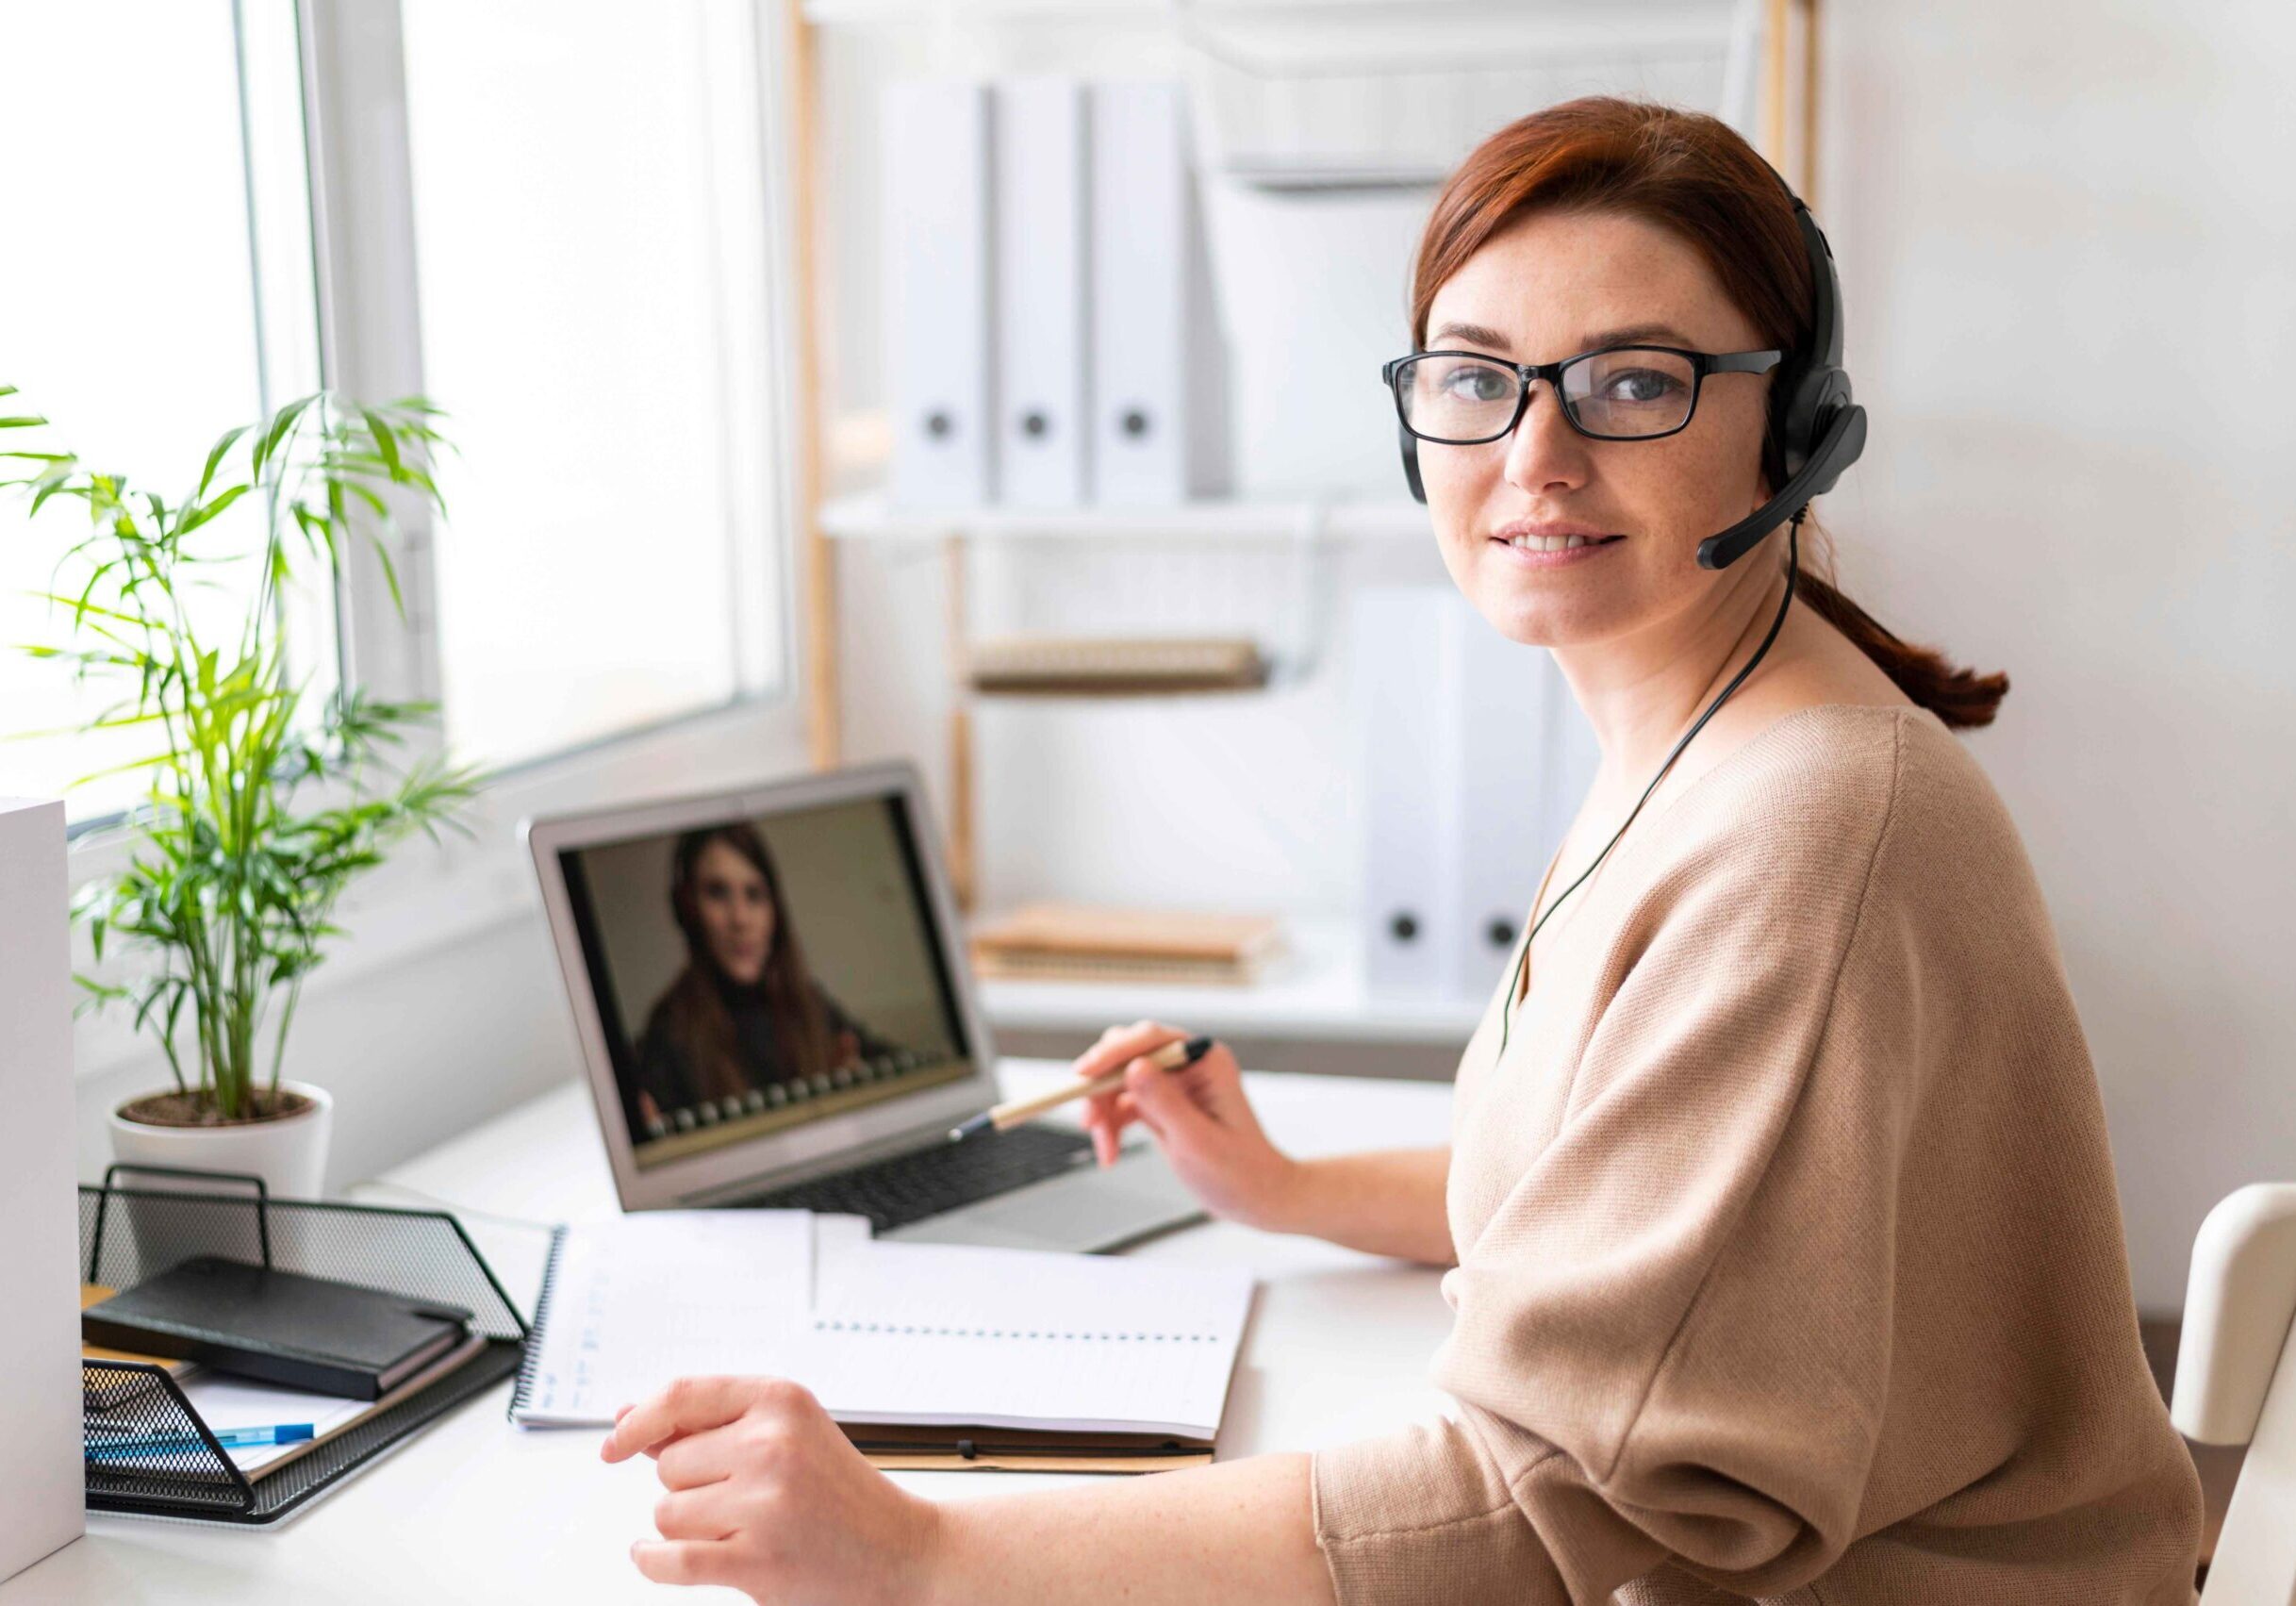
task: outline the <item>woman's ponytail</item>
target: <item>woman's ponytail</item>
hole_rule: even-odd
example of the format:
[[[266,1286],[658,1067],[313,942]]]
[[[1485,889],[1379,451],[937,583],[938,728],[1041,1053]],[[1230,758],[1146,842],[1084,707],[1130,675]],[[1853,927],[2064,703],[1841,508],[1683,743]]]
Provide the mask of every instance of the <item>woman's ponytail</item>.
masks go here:
[[[1875,662],[1910,700],[1932,712],[1950,729],[1984,727],[1992,721],[2010,684],[2006,672],[1982,673],[1952,664],[1938,649],[1905,642],[1838,588],[1825,538],[1822,533],[1805,548],[1795,594]],[[1813,520],[1804,529],[1815,530]]]

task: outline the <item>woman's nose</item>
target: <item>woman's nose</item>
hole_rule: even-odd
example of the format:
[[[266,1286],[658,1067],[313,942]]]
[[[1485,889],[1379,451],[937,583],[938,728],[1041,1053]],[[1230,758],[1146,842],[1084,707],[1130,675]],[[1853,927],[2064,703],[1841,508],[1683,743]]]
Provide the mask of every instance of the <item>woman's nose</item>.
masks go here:
[[[1588,467],[1587,441],[1565,420],[1553,387],[1543,381],[1533,383],[1525,411],[1506,442],[1505,478],[1519,489],[1531,495],[1576,488],[1586,481]]]

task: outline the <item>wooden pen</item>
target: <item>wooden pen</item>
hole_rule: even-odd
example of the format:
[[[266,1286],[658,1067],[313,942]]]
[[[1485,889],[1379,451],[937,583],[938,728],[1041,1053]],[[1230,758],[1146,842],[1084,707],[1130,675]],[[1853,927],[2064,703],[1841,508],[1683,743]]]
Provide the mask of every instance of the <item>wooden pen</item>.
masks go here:
[[[1031,1098],[1004,1102],[950,1130],[950,1142],[988,1131],[1004,1132],[1065,1102],[1115,1090],[1125,1082],[1126,1067],[1093,1079],[1075,1083]],[[1179,1069],[1200,1059],[1214,1043],[1210,1035],[1176,1040],[1139,1057],[1165,1070]]]

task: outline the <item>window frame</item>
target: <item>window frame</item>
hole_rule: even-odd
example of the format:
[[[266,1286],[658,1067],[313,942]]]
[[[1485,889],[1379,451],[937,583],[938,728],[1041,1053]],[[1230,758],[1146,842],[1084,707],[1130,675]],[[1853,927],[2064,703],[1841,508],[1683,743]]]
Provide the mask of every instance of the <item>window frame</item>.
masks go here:
[[[407,844],[354,887],[339,916],[347,935],[310,984],[327,989],[524,918],[540,905],[518,827],[534,816],[749,784],[810,769],[799,601],[804,593],[803,500],[796,429],[800,407],[797,209],[790,39],[775,25],[776,0],[697,0],[720,8],[750,62],[755,144],[741,165],[760,182],[759,236],[748,245],[764,284],[750,352],[758,374],[751,418],[763,441],[735,515],[765,534],[762,553],[736,543],[735,583],[764,588],[749,620],[769,630],[772,645],[742,641],[740,682],[732,700],[504,767],[466,817],[470,837]],[[274,0],[290,10],[302,98],[320,374],[326,385],[356,395],[389,398],[424,390],[400,0]],[[337,587],[333,662],[313,666],[389,700],[438,701],[442,681],[431,522],[411,502],[392,508],[399,527],[383,535],[405,604],[401,620],[377,554],[361,542],[347,558]],[[74,888],[125,864],[131,837],[114,816],[75,827],[70,871]],[[80,1024],[79,1075],[98,1076],[150,1050],[123,1018],[87,1018]],[[435,724],[409,739],[409,756],[439,753],[444,737]],[[266,348],[266,406],[278,374]],[[85,969],[92,959],[80,935],[74,959]],[[240,0],[240,16],[264,8]]]
[[[424,391],[400,0],[300,0],[322,370],[328,384],[354,394],[387,398]],[[571,751],[586,754],[653,731],[670,730],[719,712],[797,704],[796,531],[801,519],[789,423],[801,403],[793,380],[799,324],[789,166],[796,133],[776,113],[790,98],[773,91],[785,77],[783,41],[763,23],[774,0],[697,0],[738,23],[752,67],[756,169],[764,183],[764,240],[750,242],[758,251],[766,310],[750,356],[765,379],[758,392],[768,472],[764,497],[743,512],[761,517],[773,533],[769,565],[740,576],[753,586],[772,578],[779,663],[761,661],[749,642],[741,689],[728,703],[607,737]],[[342,672],[380,697],[436,701],[442,687],[431,521],[422,509],[408,507],[388,544],[406,608],[401,623],[374,553],[364,549],[347,563],[339,604]],[[545,754],[508,767],[508,775],[540,782],[563,754]]]

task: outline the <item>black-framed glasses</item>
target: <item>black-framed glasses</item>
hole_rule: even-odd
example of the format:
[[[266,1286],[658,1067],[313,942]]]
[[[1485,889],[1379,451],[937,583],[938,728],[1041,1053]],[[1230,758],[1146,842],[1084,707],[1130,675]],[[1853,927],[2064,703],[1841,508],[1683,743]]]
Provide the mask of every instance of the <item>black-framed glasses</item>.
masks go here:
[[[1483,444],[1512,433],[1527,407],[1533,380],[1544,380],[1552,387],[1567,422],[1580,434],[1597,439],[1650,439],[1673,434],[1689,424],[1705,377],[1713,373],[1766,373],[1783,358],[1779,350],[1710,354],[1661,346],[1626,345],[1598,349],[1548,364],[1516,364],[1480,353],[1455,351],[1418,352],[1382,365],[1382,378],[1392,390],[1403,426],[1420,439],[1445,444]]]

